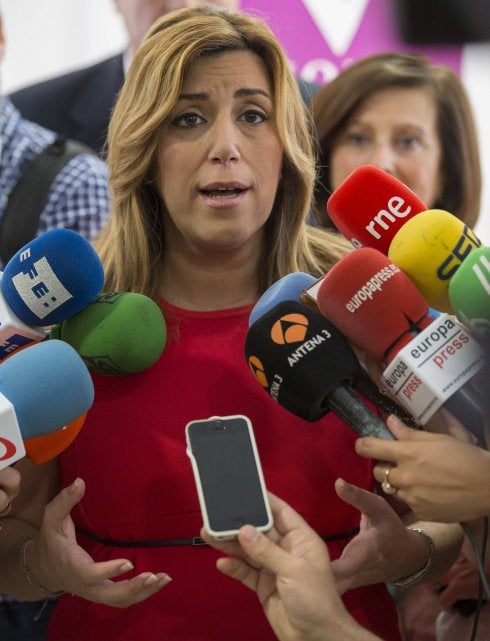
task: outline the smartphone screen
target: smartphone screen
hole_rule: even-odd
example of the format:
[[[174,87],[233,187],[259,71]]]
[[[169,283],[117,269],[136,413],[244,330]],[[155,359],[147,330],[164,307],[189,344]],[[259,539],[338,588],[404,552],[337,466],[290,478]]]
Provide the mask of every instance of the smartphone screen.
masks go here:
[[[246,416],[231,416],[229,417],[213,417],[209,419],[190,422],[186,427],[188,453],[192,462],[205,528],[211,536],[218,538],[233,538],[243,524],[251,524],[262,530],[268,530],[272,524],[272,519],[254,437],[251,424]]]

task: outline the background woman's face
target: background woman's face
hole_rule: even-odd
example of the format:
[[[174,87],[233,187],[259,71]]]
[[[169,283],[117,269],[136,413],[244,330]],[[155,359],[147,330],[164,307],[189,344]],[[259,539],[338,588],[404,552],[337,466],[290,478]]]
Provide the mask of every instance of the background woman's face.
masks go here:
[[[335,140],[330,160],[331,170],[331,184],[332,190],[358,166],[368,164],[377,166],[393,175],[416,193],[430,209],[435,204],[440,194],[443,182],[440,171],[441,163],[441,147],[437,130],[437,113],[433,95],[425,88],[407,88],[397,87],[384,89],[367,98],[353,115]]]

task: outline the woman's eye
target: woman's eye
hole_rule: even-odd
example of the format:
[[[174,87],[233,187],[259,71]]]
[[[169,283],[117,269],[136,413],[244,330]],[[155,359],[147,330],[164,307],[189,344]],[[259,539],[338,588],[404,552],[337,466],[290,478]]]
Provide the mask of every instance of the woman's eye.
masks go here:
[[[405,150],[417,148],[420,144],[420,142],[418,138],[414,136],[405,136],[397,140],[397,142],[398,146]]]
[[[357,146],[361,146],[367,144],[369,141],[369,137],[364,134],[354,132],[346,133],[346,139],[349,144]]]
[[[239,117],[239,120],[244,121],[250,124],[259,124],[269,119],[267,115],[261,111],[255,110],[248,110]]]
[[[204,118],[193,112],[188,112],[190,113],[185,113],[179,116],[172,121],[172,125],[179,127],[193,127],[204,122]]]

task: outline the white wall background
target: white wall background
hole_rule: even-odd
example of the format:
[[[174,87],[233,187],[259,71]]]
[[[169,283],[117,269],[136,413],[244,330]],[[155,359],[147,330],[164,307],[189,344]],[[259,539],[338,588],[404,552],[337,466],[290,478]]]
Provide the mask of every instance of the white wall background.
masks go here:
[[[122,20],[114,8],[113,0],[2,0],[2,6],[6,39],[6,50],[0,73],[2,93],[7,93],[33,82],[92,63],[123,49],[126,40]],[[470,45],[465,47],[463,60],[462,77],[467,88],[473,105],[480,137],[484,185],[481,214],[475,230],[485,244],[490,246],[490,119],[488,115],[490,111],[490,43],[482,45]]]

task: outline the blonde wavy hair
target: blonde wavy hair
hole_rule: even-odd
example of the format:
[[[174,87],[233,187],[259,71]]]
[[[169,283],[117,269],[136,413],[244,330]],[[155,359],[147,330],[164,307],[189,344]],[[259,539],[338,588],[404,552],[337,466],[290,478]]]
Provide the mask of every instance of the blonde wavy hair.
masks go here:
[[[283,169],[272,212],[265,226],[265,239],[258,277],[259,291],[263,291],[276,280],[293,271],[304,271],[320,277],[349,249],[349,245],[337,234],[306,226],[305,220],[310,208],[315,178],[315,160],[311,121],[305,109],[293,74],[283,49],[267,26],[257,18],[242,13],[201,6],[173,12],[164,16],[153,25],[135,55],[111,117],[108,138],[108,161],[113,202],[113,208],[109,224],[98,239],[97,246],[106,270],[106,290],[137,291],[155,298],[157,294],[159,266],[165,258],[163,219],[168,214],[155,186],[157,148],[164,128],[178,100],[186,74],[200,58],[232,51],[251,51],[262,60],[272,85],[275,124],[284,152]]]

